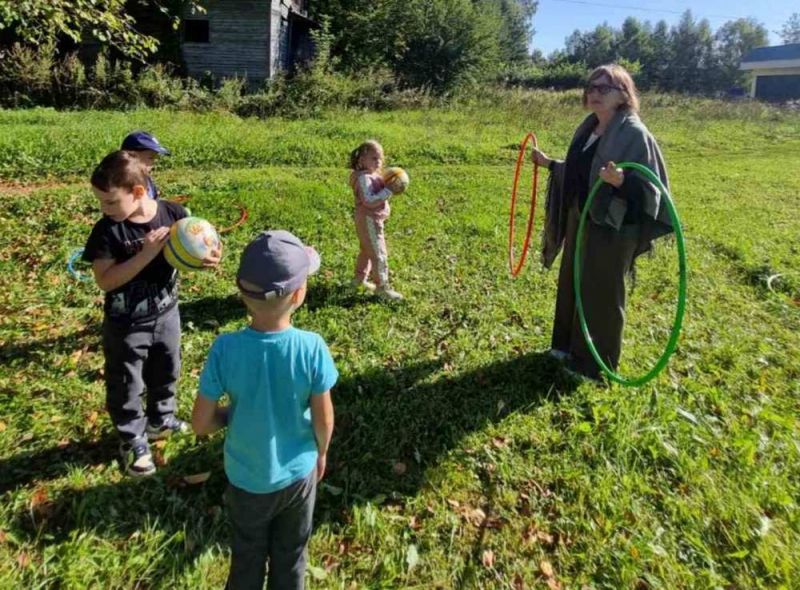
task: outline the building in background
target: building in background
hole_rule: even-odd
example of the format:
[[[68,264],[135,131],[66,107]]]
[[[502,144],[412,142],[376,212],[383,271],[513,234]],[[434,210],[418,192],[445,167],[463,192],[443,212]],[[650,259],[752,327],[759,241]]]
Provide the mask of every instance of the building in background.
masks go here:
[[[290,72],[298,65],[308,62],[314,54],[310,32],[315,24],[307,17],[308,0],[210,0],[203,5],[207,7],[207,14],[185,14],[182,25],[181,53],[188,74],[198,79],[211,75],[215,79],[238,77],[245,77],[251,85],[259,85],[282,71]]]
[[[784,101],[800,99],[800,43],[757,48],[745,55],[740,63],[740,70],[752,71],[752,80],[750,93],[751,97],[769,101]]]

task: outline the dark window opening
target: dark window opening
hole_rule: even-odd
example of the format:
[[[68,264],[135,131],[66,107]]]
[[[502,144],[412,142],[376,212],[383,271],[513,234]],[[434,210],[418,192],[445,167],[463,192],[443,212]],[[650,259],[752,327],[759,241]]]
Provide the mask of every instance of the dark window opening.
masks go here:
[[[184,42],[191,43],[210,43],[209,26],[209,21],[207,20],[194,19],[184,20]]]

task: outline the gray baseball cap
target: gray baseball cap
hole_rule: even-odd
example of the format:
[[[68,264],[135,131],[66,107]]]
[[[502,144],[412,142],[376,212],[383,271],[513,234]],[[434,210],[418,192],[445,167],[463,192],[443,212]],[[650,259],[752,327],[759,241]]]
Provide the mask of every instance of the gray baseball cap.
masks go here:
[[[285,230],[268,230],[261,233],[246,246],[242,254],[237,275],[237,284],[243,293],[253,298],[264,299],[284,296],[300,288],[308,276],[318,271],[320,266],[320,255],[312,248],[304,245],[296,236]],[[257,287],[258,290],[243,287],[242,281]]]

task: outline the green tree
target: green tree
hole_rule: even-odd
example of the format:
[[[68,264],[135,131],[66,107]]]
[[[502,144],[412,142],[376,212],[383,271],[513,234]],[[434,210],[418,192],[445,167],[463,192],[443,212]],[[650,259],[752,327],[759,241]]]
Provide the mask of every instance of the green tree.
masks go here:
[[[313,5],[315,17],[328,16],[333,37],[332,52],[338,61],[337,67],[346,71],[361,71],[378,66],[387,66],[405,86],[428,87],[438,92],[445,92],[462,83],[498,69],[505,55],[517,60],[519,53],[519,36],[502,51],[504,17],[499,0],[378,0],[355,7],[349,0],[321,0]],[[528,57],[526,40],[524,58]]]
[[[669,26],[665,20],[661,20],[655,25],[649,39],[649,52],[642,60],[642,73],[640,77],[640,83],[644,87],[668,89],[668,70],[673,60]]]
[[[768,31],[762,24],[751,18],[727,21],[715,34],[715,62],[716,86],[720,91],[742,83],[747,75],[738,69],[743,55],[757,47],[768,45]]]
[[[782,26],[781,37],[784,44],[800,43],[800,13],[793,13],[787,22]]]
[[[705,75],[705,71],[713,63],[713,37],[707,20],[696,22],[688,9],[682,16],[677,26],[672,29],[670,38],[671,50],[671,59],[666,76],[669,89],[690,92],[700,92],[709,90],[709,81]]]
[[[139,33],[136,29],[136,22],[126,9],[126,0],[0,0],[0,30],[9,30],[18,40],[31,45],[40,45],[54,42],[62,36],[79,43],[85,36],[91,36],[104,45],[114,47],[127,57],[141,60],[155,52],[158,46],[158,39]],[[179,15],[184,6],[190,4],[201,11],[202,9],[196,2],[188,0],[183,2],[173,0],[167,4],[158,0],[148,0],[153,9],[172,16],[177,27]]]
[[[650,54],[652,50],[651,35],[649,28],[649,23],[643,23],[633,17],[628,17],[623,23],[622,27],[617,37],[616,46],[616,52],[618,57],[634,62],[644,63],[650,59]]]
[[[617,57],[616,44],[616,31],[606,23],[602,23],[592,31],[582,33],[577,30],[566,40],[566,52],[572,62],[583,62],[590,68],[615,61]]]

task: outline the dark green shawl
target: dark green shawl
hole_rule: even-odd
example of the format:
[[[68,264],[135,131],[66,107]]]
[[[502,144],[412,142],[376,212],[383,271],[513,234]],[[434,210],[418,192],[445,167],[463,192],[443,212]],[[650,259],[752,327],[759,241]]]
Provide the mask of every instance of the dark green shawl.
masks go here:
[[[670,189],[665,162],[656,141],[636,113],[619,109],[600,139],[591,166],[590,186],[584,189],[588,191],[598,178],[600,168],[610,161],[619,162],[637,162],[650,168],[661,180],[665,187]],[[654,239],[672,232],[672,224],[666,207],[662,206],[661,191],[652,183],[645,179],[645,197],[641,207],[643,219],[641,223],[622,226],[628,204],[609,184],[603,184],[594,199],[589,215],[593,223],[613,228],[637,238],[639,243],[635,256],[650,250]],[[562,247],[566,231],[567,213],[577,198],[577,194],[565,194],[565,161],[554,161],[548,185],[542,252],[542,264],[549,269]],[[575,144],[587,136],[598,123],[596,115],[591,114],[578,127],[571,143],[570,150],[583,147]],[[624,174],[634,174],[636,171],[626,170]]]

